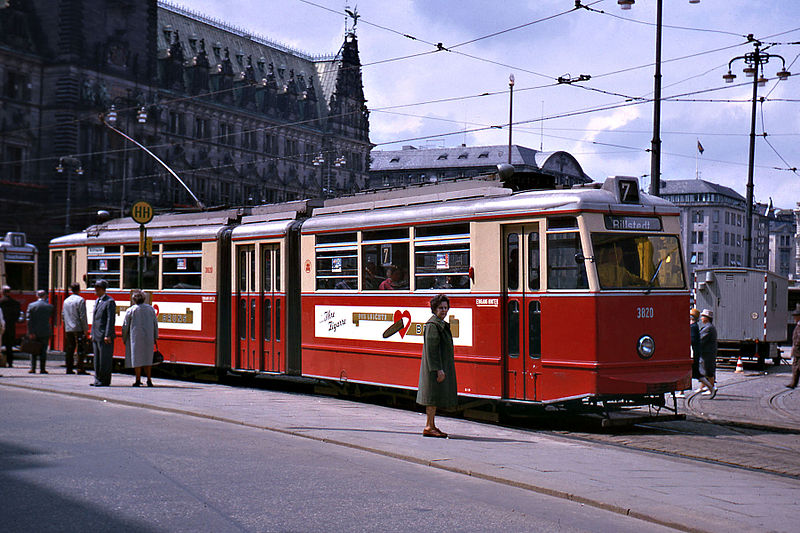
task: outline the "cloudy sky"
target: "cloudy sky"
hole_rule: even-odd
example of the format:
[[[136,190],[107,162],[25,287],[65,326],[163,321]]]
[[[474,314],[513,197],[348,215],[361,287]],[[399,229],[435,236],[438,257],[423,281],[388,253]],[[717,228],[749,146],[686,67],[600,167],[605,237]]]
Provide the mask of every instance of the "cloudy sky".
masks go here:
[[[615,0],[582,0],[592,9],[575,9],[575,0],[364,0],[348,2],[361,16],[357,26],[365,91],[371,113],[371,141],[381,149],[399,149],[402,145],[439,146],[506,144],[509,107],[508,78],[515,75],[513,143],[547,151],[564,150],[573,153],[589,176],[599,181],[610,175],[644,176],[649,173],[653,115],[652,99],[655,49],[655,0],[638,0],[629,12],[621,10]],[[727,85],[722,79],[732,58],[754,51],[747,34],[763,42],[769,53],[783,56],[788,70],[800,74],[800,4],[795,0],[703,0],[695,5],[686,0],[665,0],[663,12],[662,91],[662,179],[690,179],[696,176],[729,186],[744,195],[747,177],[752,85],[742,72],[743,60],[734,61],[735,82]],[[345,0],[172,0],[176,4],[313,54],[337,52],[343,40]],[[800,165],[800,75],[778,82],[775,76],[783,64],[775,57],[764,68],[768,83],[758,94],[766,99],[757,109],[755,172],[755,200],[773,199],[776,207],[793,208],[800,199],[800,175],[789,170]],[[558,77],[577,78],[584,74],[592,77],[580,83],[557,84]],[[698,155],[698,139],[705,151]],[[435,50],[439,42],[446,50]]]

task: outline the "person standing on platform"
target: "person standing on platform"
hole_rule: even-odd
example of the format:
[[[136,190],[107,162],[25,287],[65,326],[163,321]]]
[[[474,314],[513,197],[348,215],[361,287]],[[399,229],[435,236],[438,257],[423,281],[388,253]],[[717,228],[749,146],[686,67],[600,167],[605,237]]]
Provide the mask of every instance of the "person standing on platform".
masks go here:
[[[66,374],[74,374],[74,355],[77,355],[77,364],[78,374],[88,374],[84,368],[85,349],[83,344],[85,335],[88,331],[88,326],[85,299],[79,295],[80,291],[80,284],[74,283],[69,286],[72,293],[64,302],[62,314],[65,330],[65,359],[67,369]]]
[[[114,300],[106,294],[108,283],[104,280],[99,280],[94,284],[96,297],[91,334],[94,352],[95,381],[89,386],[110,386],[112,374],[113,360],[113,345],[115,334],[116,305]]]
[[[20,311],[21,307],[19,302],[11,297],[11,287],[7,285],[2,287],[2,296],[0,299],[0,313],[2,313],[6,324],[6,328],[2,338],[2,343],[5,348],[6,358],[6,363],[8,367],[13,367],[13,346],[16,340],[16,325],[20,318]]]
[[[709,395],[711,400],[716,396],[717,390],[715,383],[716,358],[718,349],[717,336],[717,332],[713,322],[713,311],[704,309],[700,315],[700,319],[702,324],[700,328],[700,357],[698,366],[698,370],[700,375],[699,380],[706,389],[702,394]]]
[[[29,338],[41,344],[40,353],[31,353],[31,369],[28,373],[35,373],[36,369],[36,360],[39,359],[40,363],[40,374],[47,374],[46,366],[47,352],[50,337],[52,334],[52,319],[54,312],[54,306],[46,302],[47,292],[43,290],[37,290],[37,300],[29,305],[27,309],[27,330]]]
[[[800,379],[800,304],[798,304],[792,312],[792,318],[796,323],[792,336],[792,378],[790,383],[786,386],[792,389],[796,388]]]
[[[153,307],[145,302],[145,295],[143,291],[137,289],[132,292],[132,306],[127,310],[122,327],[122,336],[126,350],[125,362],[127,368],[134,367],[136,379],[132,386],[137,387],[141,386],[141,373],[144,366],[147,378],[147,387],[153,387],[151,376],[155,343],[158,337],[157,315]]]
[[[690,326],[690,341],[692,361],[692,379],[700,379],[699,369],[700,347],[700,343],[699,326],[698,322],[700,315],[700,311],[693,307],[690,311],[690,316],[689,320]],[[685,391],[678,391],[675,396],[681,398],[685,397]],[[690,387],[689,391],[691,391],[691,382]]]
[[[433,315],[424,326],[424,340],[419,379],[419,386],[416,400],[418,404],[426,406],[426,425],[422,433],[425,437],[447,438],[447,434],[438,429],[435,424],[435,416],[437,408],[453,408],[457,406],[457,386],[454,359],[454,345],[449,323],[445,321],[450,308],[449,298],[442,293],[433,297],[430,301],[430,305]]]

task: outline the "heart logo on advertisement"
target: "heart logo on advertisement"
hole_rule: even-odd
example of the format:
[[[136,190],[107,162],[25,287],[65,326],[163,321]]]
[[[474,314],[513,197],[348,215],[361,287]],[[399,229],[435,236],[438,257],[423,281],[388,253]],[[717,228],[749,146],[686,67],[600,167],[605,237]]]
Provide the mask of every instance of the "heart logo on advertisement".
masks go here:
[[[409,311],[407,310],[402,311],[396,310],[393,317],[395,322],[403,319],[403,323],[403,327],[399,331],[401,338],[403,338],[411,325],[411,316]],[[407,322],[404,320],[407,319]]]
[[[154,309],[157,316],[159,313],[159,309],[158,304],[153,304],[152,306]]]

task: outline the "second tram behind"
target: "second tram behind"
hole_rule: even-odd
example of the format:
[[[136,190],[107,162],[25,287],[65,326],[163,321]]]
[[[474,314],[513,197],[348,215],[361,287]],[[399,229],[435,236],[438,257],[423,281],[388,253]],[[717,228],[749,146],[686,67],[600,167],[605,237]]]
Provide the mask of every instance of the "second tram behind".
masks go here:
[[[15,327],[15,334],[17,339],[21,339],[26,333],[25,314],[29,303],[36,300],[38,264],[38,251],[35,246],[27,242],[26,234],[21,232],[8,232],[0,242],[0,286],[9,286],[11,290],[11,296],[20,302],[20,315],[15,325],[6,324],[6,328]]]
[[[560,190],[514,192],[493,182],[466,182],[329,200],[323,204],[306,201],[208,213],[160,215],[148,225],[148,236],[153,238],[153,255],[144,259],[143,285],[159,315],[159,348],[168,362],[211,367],[224,371],[275,373],[414,390],[418,380],[423,326],[430,315],[428,300],[436,293],[445,292],[452,299],[449,320],[454,339],[459,396],[544,404],[596,403],[630,405],[663,405],[665,393],[689,388],[691,367],[687,313],[689,297],[681,249],[678,209],[666,201],[640,193],[636,178],[613,177],[600,184]],[[102,277],[110,283],[108,294],[117,300],[119,327],[129,303],[129,291],[137,285],[138,226],[131,221],[120,219],[51,241],[52,271],[51,286],[60,305],[70,281],[81,280],[86,288]],[[114,353],[121,357],[125,351],[118,338]],[[94,295],[86,291],[90,314]]]

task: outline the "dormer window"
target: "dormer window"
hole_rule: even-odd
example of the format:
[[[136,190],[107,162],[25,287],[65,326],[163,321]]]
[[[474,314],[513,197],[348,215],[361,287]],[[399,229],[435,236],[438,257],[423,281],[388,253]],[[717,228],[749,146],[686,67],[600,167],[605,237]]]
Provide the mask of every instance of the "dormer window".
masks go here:
[[[442,154],[437,157],[437,160],[446,160],[448,158],[448,154]]]
[[[488,152],[483,152],[479,154],[478,158],[488,158],[489,154]]]
[[[196,34],[192,34],[189,38],[188,40],[190,47],[194,53],[197,51],[197,43],[198,39]]]
[[[390,163],[398,163],[400,161],[399,157],[393,157],[390,161]]]
[[[221,58],[221,43],[222,42],[216,41],[212,47],[214,53],[217,58]]]
[[[468,155],[467,153],[463,153],[458,156],[458,159],[467,159]]]
[[[243,56],[244,58],[243,50],[242,52],[241,50],[236,53],[236,57],[237,63],[241,66],[243,66]]]
[[[265,70],[266,60],[266,58],[262,56],[262,58],[261,56],[257,62],[257,65],[260,70],[263,71]]]
[[[173,29],[171,25],[165,25],[162,30],[164,37],[167,43],[171,43],[172,41],[172,35]]]

